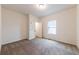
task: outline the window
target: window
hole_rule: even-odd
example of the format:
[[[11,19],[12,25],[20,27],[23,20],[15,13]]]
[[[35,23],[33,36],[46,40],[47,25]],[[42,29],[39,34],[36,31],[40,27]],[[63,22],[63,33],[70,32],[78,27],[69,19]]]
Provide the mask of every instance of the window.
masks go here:
[[[54,21],[48,21],[48,34],[56,34],[56,20],[52,20]]]

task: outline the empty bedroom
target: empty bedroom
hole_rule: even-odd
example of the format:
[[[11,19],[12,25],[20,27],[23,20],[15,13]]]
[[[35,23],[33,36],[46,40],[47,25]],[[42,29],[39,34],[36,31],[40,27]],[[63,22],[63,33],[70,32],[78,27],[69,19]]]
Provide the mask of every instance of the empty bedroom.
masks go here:
[[[1,23],[0,28],[1,26],[0,32],[1,30],[0,38],[3,38],[0,41],[0,55],[79,55],[79,5],[77,4],[1,4],[0,7],[0,15],[1,21],[0,19]]]

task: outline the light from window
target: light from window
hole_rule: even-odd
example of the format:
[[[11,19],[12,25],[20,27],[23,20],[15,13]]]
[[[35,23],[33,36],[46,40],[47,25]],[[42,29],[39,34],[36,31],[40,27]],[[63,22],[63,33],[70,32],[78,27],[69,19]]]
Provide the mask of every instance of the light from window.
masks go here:
[[[56,20],[52,20],[54,21],[48,21],[48,34],[56,34]]]

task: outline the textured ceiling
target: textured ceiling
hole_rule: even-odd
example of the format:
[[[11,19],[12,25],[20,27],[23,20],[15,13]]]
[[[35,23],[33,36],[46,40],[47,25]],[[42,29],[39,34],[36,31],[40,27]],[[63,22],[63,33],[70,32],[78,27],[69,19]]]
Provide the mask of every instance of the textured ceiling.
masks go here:
[[[22,13],[27,14],[29,13],[38,17],[41,17],[53,14],[54,13],[58,12],[65,9],[75,7],[75,5],[73,4],[48,4],[46,8],[47,9],[42,9],[36,8],[38,7],[34,4],[3,4],[2,7],[3,7],[17,11]]]

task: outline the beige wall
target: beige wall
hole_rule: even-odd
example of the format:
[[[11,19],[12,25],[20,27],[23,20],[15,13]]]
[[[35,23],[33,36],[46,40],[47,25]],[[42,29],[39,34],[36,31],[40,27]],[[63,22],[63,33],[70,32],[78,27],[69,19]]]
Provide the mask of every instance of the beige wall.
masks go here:
[[[20,26],[20,30],[21,34],[20,32],[21,36],[21,39],[28,39],[28,35],[27,37],[28,33],[28,31],[27,33],[28,29],[27,31],[28,25],[27,26],[28,22],[27,15],[21,15],[20,18],[21,21],[20,24],[21,22]]]
[[[2,33],[2,37],[3,41],[2,39],[2,44],[5,44],[17,41],[23,39],[32,39],[36,37],[35,25],[35,21],[36,23],[39,19],[38,18],[34,16],[29,14],[30,15],[25,15],[12,10],[4,8],[2,8],[2,20],[3,18],[2,22],[2,26],[3,24],[2,29],[3,29]],[[38,34],[39,34],[39,33],[38,32]]]
[[[2,8],[2,44],[4,44],[14,42],[22,39],[26,39],[27,35],[26,36],[27,32],[27,25],[26,27],[27,21],[27,16],[25,15],[12,10],[4,8]]]
[[[77,46],[79,49],[79,5],[77,5]]]
[[[29,15],[29,39],[31,39],[35,38],[35,17],[33,15]]]
[[[63,11],[59,12],[55,14],[53,14],[49,16],[44,17],[42,18],[43,28],[43,37],[47,38],[52,39],[63,42],[76,45],[76,8],[75,7],[73,8],[67,9]],[[47,26],[46,26],[48,21],[50,20],[56,20],[56,24],[57,30],[56,29],[57,34],[55,35],[49,35],[47,34],[48,30],[47,32]]]
[[[1,19],[1,4],[0,7],[0,52],[1,50],[1,38],[2,40],[1,35],[1,31],[2,33],[1,28],[1,24],[2,26]]]

